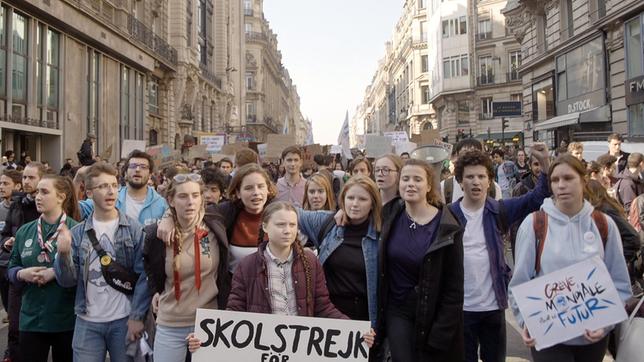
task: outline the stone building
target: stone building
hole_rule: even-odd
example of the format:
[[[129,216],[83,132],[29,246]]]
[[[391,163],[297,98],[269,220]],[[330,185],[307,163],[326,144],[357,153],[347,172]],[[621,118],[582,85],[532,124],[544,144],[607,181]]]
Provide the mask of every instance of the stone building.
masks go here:
[[[641,33],[644,22],[644,2],[635,0],[510,0],[504,10],[507,27],[521,44],[522,64],[519,68],[523,89],[523,108],[526,139],[530,142],[536,139],[547,142],[552,148],[564,141],[605,140],[608,133],[617,131],[631,140],[643,139],[644,135],[644,88],[641,83],[644,78],[644,53]]]

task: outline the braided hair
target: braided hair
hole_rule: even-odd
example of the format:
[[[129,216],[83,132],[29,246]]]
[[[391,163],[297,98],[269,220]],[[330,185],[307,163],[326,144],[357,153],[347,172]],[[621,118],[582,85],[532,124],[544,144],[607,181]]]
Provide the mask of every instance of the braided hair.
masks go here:
[[[296,235],[296,240],[293,242],[292,247],[296,255],[302,262],[305,274],[306,300],[306,314],[309,316],[313,316],[314,312],[312,284],[312,275],[311,266],[300,241]],[[268,205],[264,211],[259,231],[258,244],[262,243],[264,241],[265,233],[262,226],[267,223],[275,212],[282,210],[290,211],[296,213],[295,208],[289,203],[278,201],[280,202],[274,202]]]

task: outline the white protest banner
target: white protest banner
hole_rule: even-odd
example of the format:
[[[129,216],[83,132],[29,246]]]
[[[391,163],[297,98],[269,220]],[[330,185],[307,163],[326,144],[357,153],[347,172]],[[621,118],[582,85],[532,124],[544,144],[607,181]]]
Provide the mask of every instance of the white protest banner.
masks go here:
[[[412,142],[402,142],[395,145],[395,153],[399,155],[405,152],[411,153],[413,150],[417,148],[417,144]]]
[[[338,154],[342,153],[342,145],[332,145],[329,153],[332,154]]]
[[[384,136],[374,135],[365,135],[365,149],[367,157],[379,157],[385,154],[392,152],[392,144],[389,138]]]
[[[370,329],[370,321],[344,320],[225,311],[221,310],[197,309],[195,328],[195,335],[201,342],[201,347],[191,356],[194,362],[228,361],[251,362],[290,362],[303,361],[312,362],[335,361],[368,361],[368,348],[362,340],[363,333]]]
[[[146,141],[144,140],[132,140],[126,139],[122,141],[121,154],[121,158],[127,158],[130,153],[135,150],[145,151],[146,147]]]
[[[385,137],[389,138],[392,144],[396,145],[401,143],[408,142],[409,140],[407,132],[403,131],[395,131],[391,132],[385,132],[383,133]]]
[[[450,155],[452,154],[453,146],[452,144],[440,141],[439,139],[434,139],[433,142],[434,145],[440,146],[444,148],[448,153],[448,155]]]
[[[199,135],[200,140],[200,144],[206,145],[206,150],[210,153],[219,153],[222,149],[225,143],[225,135]]]
[[[620,298],[604,263],[600,257],[596,256],[592,258],[511,288],[514,297],[531,336],[536,339],[536,349],[540,350],[569,340],[584,334],[584,330],[594,330],[619,323],[627,318],[623,303]]]
[[[264,143],[260,144],[257,144],[258,156],[259,154],[260,159],[262,159],[266,158],[267,154],[267,149],[268,145]]]

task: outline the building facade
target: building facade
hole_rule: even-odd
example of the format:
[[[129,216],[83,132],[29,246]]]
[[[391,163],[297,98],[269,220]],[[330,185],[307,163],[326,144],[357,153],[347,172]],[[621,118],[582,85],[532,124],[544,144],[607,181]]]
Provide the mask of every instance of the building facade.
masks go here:
[[[642,36],[644,2],[633,0],[552,0],[548,1],[530,0],[509,1],[504,11],[508,28],[521,44],[522,64],[519,68],[523,89],[524,123],[526,139],[545,141],[552,147],[559,146],[562,142],[590,140],[605,140],[608,133],[615,132],[623,134],[630,140],[641,140],[644,136],[644,101],[642,83],[644,72]]]

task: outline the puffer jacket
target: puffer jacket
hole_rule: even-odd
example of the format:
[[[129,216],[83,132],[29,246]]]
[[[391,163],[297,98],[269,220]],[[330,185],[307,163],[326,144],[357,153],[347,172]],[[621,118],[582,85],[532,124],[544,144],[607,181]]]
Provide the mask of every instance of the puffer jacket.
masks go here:
[[[263,242],[258,248],[257,252],[246,257],[239,264],[233,276],[232,286],[227,305],[227,310],[271,314],[271,298],[268,291],[268,273],[264,252],[267,246],[267,242]],[[295,255],[292,270],[293,281],[296,297],[298,316],[319,317],[341,319],[349,319],[343,314],[337,310],[330,300],[322,267],[317,258],[311,251],[305,249],[304,252],[311,270],[312,302],[307,304],[306,291],[306,276],[303,263],[298,255]]]

